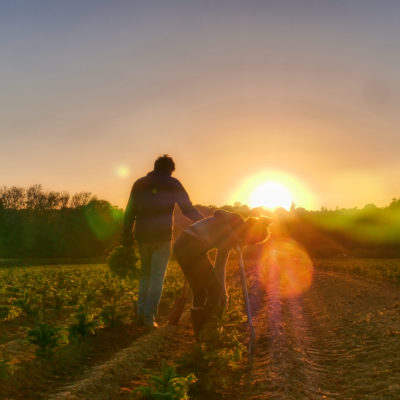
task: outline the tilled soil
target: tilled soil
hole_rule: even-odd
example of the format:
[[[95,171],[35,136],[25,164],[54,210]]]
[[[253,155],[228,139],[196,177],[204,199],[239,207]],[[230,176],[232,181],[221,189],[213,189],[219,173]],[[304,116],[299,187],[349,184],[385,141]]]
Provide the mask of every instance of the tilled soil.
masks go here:
[[[385,282],[375,282],[346,274],[315,270],[311,286],[303,293],[290,297],[282,295],[273,283],[265,284],[256,272],[256,268],[250,268],[248,278],[257,339],[255,355],[250,359],[244,359],[239,377],[237,372],[231,389],[221,393],[215,398],[235,400],[287,399],[400,399],[400,293],[398,285]],[[44,395],[25,393],[27,399],[43,398],[54,399],[129,399],[135,388],[146,383],[144,369],[160,371],[163,358],[173,365],[183,354],[191,352],[194,340],[187,311],[177,329],[163,325],[159,330],[137,337],[127,346],[113,354],[108,361],[89,367],[81,377],[52,388],[51,393]],[[198,393],[192,398],[199,400],[205,398],[212,400],[209,394],[205,397]]]
[[[258,293],[253,299],[253,308],[257,309],[254,322],[257,333],[257,351],[250,365],[248,373],[243,382],[243,399],[400,399],[400,296],[399,287],[386,283],[369,281],[343,274],[315,271],[311,288],[299,296],[286,298],[280,296],[274,285],[264,288],[256,278],[252,281],[253,293]]]

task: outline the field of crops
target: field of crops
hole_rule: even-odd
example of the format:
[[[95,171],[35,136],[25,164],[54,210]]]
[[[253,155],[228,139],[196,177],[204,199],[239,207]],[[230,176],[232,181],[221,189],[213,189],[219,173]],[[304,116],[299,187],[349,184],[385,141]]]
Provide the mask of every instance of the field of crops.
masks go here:
[[[185,394],[190,388],[190,399],[246,399],[260,399],[268,395],[278,399],[297,398],[356,398],[358,387],[344,381],[342,373],[347,367],[350,375],[357,372],[358,385],[362,386],[364,373],[370,392],[365,398],[378,399],[378,390],[384,390],[388,399],[396,398],[400,387],[394,383],[400,376],[396,356],[389,356],[386,347],[395,349],[400,333],[400,300],[397,287],[400,274],[400,260],[329,259],[315,261],[313,281],[310,288],[296,297],[286,298],[278,293],[272,282],[265,284],[255,261],[246,260],[248,279],[257,334],[257,353],[253,360],[248,360],[246,349],[248,337],[237,271],[237,260],[229,263],[230,305],[221,320],[216,320],[206,329],[202,343],[195,346],[187,307],[178,328],[167,327],[167,314],[183,283],[183,278],[176,263],[170,262],[159,313],[160,330],[148,333],[135,326],[134,319],[138,281],[113,278],[106,265],[84,265],[0,268],[0,399],[67,399],[71,398],[118,399],[140,398],[134,390],[141,389],[141,398],[151,398],[151,376],[156,376],[168,383],[175,382]],[[343,365],[337,360],[337,354],[341,354]]]
[[[85,366],[104,360],[117,350],[125,346],[140,333],[134,326],[135,307],[137,295],[137,280],[122,280],[112,276],[106,265],[72,265],[16,268],[0,268],[0,393],[7,393],[12,398],[40,398],[39,393],[48,390],[50,382],[60,381],[78,374]],[[172,264],[167,277],[161,309],[170,303],[181,286],[182,278]]]

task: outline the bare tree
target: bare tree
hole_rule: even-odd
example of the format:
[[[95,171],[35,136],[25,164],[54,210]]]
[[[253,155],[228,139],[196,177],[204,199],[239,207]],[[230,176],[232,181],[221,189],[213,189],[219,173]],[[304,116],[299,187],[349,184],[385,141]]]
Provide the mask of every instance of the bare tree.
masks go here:
[[[60,193],[60,208],[64,208],[68,207],[69,202],[70,198],[70,194],[69,193],[64,191]]]
[[[62,208],[61,207],[61,195],[59,192],[51,191],[45,194],[46,200],[46,206],[45,208],[49,210]]]
[[[0,190],[0,202],[3,208],[10,209],[20,209],[24,208],[26,195],[24,188],[14,186],[10,188],[3,186]]]
[[[74,194],[71,200],[71,207],[74,208],[84,207],[85,206],[90,202],[92,195],[90,192],[80,192]]]
[[[36,210],[42,210],[46,209],[46,203],[47,201],[45,193],[43,191],[42,185],[38,184],[29,187],[26,193],[26,207],[27,209]]]

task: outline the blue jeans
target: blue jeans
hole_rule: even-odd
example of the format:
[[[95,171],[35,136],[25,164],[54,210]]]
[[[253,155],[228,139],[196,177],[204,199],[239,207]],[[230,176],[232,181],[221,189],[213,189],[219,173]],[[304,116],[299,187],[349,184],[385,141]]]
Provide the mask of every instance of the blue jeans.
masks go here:
[[[158,306],[161,296],[166,269],[169,261],[170,255],[171,241],[162,241],[164,242],[148,243],[139,243],[139,252],[141,264],[141,277],[139,282],[138,305],[138,316],[143,316],[145,324],[151,324],[153,323],[158,310]]]

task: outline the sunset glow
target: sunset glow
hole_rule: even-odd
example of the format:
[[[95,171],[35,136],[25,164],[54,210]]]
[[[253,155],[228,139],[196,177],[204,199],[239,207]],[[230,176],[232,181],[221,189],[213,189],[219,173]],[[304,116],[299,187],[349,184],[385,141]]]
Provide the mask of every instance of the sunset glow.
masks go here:
[[[231,203],[240,202],[247,205],[252,208],[259,207],[264,207],[268,209],[273,210],[279,207],[289,210],[293,202],[297,206],[308,208],[313,208],[315,200],[311,192],[295,177],[286,173],[274,171],[262,171],[251,176],[244,180],[233,194],[231,198]]]
[[[400,35],[400,1],[292,1],[222,2],[48,1],[1,1],[0,15],[0,46],[2,57],[0,65],[0,118],[1,146],[0,169],[3,173],[0,186],[28,187],[39,182],[49,190],[88,191],[121,207],[125,207],[133,182],[151,171],[155,158],[167,152],[177,164],[173,176],[181,181],[194,204],[221,206],[237,203],[289,208],[288,194],[254,194],[258,187],[273,181],[289,192],[296,206],[311,210],[363,207],[371,203],[383,208],[400,195],[399,171],[400,167],[398,123],[400,68],[397,40]]]
[[[257,187],[250,196],[249,205],[252,208],[259,207],[263,207],[267,208],[272,209],[279,207],[286,208],[284,209],[289,210],[293,200],[292,194],[290,192],[285,186],[277,182],[269,181]]]

